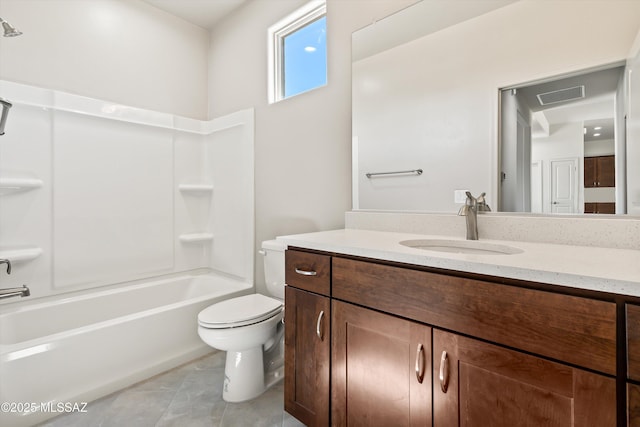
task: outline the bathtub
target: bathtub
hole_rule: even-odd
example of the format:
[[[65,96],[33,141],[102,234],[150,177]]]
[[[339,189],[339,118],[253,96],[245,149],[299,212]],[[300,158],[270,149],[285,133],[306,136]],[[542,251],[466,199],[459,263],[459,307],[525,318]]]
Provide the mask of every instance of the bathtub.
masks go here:
[[[0,426],[28,426],[57,415],[58,405],[74,404],[94,400],[207,353],[212,350],[199,339],[197,332],[197,313],[214,302],[253,292],[253,286],[224,276],[209,273],[165,278],[71,297],[63,295],[49,301],[28,303],[0,308],[0,403],[7,402],[13,406],[0,411]],[[32,412],[30,408],[36,408],[42,404],[45,410]]]

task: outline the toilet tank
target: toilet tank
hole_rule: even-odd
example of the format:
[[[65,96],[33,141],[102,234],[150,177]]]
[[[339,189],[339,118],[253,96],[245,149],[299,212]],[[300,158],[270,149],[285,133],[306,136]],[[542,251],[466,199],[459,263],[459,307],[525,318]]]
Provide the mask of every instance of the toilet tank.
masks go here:
[[[281,242],[276,240],[262,241],[262,251],[264,262],[264,270],[267,289],[271,296],[284,300],[285,276],[285,254],[284,252],[287,246]]]

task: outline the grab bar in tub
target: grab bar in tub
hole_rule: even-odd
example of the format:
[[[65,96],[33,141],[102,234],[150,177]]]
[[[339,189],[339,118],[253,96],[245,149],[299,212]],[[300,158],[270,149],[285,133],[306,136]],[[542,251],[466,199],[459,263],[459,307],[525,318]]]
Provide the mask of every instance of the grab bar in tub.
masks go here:
[[[8,298],[13,297],[19,296],[22,297],[30,296],[30,292],[29,288],[25,285],[21,286],[23,287],[0,289],[0,299]]]

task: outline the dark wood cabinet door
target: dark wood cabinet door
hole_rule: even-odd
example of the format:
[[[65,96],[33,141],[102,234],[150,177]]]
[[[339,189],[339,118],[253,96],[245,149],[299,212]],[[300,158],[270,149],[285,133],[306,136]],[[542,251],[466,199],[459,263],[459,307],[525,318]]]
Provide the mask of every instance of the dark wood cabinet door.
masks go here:
[[[628,378],[635,381],[640,381],[640,305],[626,304],[627,346],[627,366]]]
[[[615,214],[615,202],[590,202],[585,203],[584,214]]]
[[[640,427],[640,386],[635,384],[627,383],[627,398],[628,420],[627,427]]]
[[[592,188],[597,187],[597,157],[584,157],[584,188]]]
[[[490,426],[495,427],[582,426],[614,427],[616,423],[616,384],[615,379],[549,361],[529,355],[454,334],[433,329],[434,370],[434,427],[481,427]]]
[[[584,158],[584,188],[609,187],[615,187],[615,156],[610,156],[588,157]]]
[[[332,426],[430,426],[432,421],[431,402],[431,328],[414,322],[334,300],[332,304]]]
[[[330,367],[330,299],[322,296],[287,286],[285,290],[285,410],[309,427],[329,425]]]
[[[598,187],[615,187],[615,156],[603,156],[597,158],[597,165]]]

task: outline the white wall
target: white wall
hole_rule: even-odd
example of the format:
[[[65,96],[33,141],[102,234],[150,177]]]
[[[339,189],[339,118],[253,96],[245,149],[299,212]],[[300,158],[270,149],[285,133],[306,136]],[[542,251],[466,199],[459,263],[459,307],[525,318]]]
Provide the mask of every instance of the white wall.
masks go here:
[[[628,65],[627,74],[630,90],[627,111],[627,138],[626,142],[627,154],[627,213],[631,215],[640,216],[640,167],[636,166],[640,164],[640,34],[639,32],[635,42]]]
[[[0,37],[0,79],[29,84],[133,106],[200,119],[207,119],[207,60],[209,40],[208,32],[138,0],[1,0],[0,5],[0,16],[22,31],[23,35],[11,38]]]
[[[304,0],[253,0],[237,11],[213,31],[211,40],[209,84],[210,112],[215,116],[251,106],[255,106],[256,192],[256,244],[279,235],[344,227],[344,213],[351,208],[351,32],[410,4],[416,0],[327,0],[327,15],[328,86],[270,105],[267,101],[267,28],[303,4]],[[257,262],[256,277],[259,290],[264,291],[262,264]]]
[[[584,144],[584,157],[591,157],[611,155],[615,155],[615,140],[600,140],[598,141],[586,141]]]
[[[578,171],[576,178],[578,182],[578,188],[582,188],[584,162],[583,163],[584,151],[583,121],[550,126],[550,132],[548,137],[532,138],[531,162],[541,161],[543,182],[542,181],[543,212],[547,213],[551,213],[551,175],[550,162],[553,160],[560,160],[576,158],[578,163]],[[584,211],[583,191],[579,191],[577,204],[580,212]]]
[[[501,168],[501,190],[498,210],[505,212],[531,212],[531,206],[531,114],[531,110],[516,92],[510,90],[501,92],[501,123],[502,147],[500,160]]]
[[[426,171],[420,178],[421,184],[406,188],[405,204],[386,208],[454,212],[457,207],[453,202],[453,190],[465,188],[475,193],[487,191],[489,204],[493,204],[498,187],[497,158],[498,89],[574,71],[625,60],[636,34],[640,17],[640,2],[580,2],[580,8],[572,1],[533,1],[523,0],[358,62],[353,74],[369,80],[369,92],[354,90],[354,102],[369,109],[362,114],[374,128],[358,132],[361,178],[365,168],[380,168],[378,164],[366,164],[367,159],[374,159],[392,168],[416,163]],[[366,137],[373,138],[371,150],[379,150],[381,156],[366,152],[367,144]],[[361,201],[360,208],[370,208]],[[457,2],[449,2],[453,9]]]

